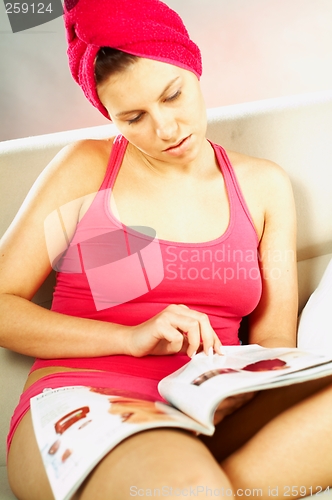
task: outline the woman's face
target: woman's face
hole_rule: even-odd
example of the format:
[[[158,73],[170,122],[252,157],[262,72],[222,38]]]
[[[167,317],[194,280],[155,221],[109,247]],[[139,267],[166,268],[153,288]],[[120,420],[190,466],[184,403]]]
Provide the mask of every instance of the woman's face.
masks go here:
[[[102,85],[98,89],[99,97],[108,111],[113,122],[124,137],[145,155],[156,160],[172,163],[176,162],[189,163],[195,159],[205,139],[206,125],[206,110],[198,79],[193,73],[173,65],[144,58],[140,58],[137,62],[130,66],[124,71],[112,76]]]

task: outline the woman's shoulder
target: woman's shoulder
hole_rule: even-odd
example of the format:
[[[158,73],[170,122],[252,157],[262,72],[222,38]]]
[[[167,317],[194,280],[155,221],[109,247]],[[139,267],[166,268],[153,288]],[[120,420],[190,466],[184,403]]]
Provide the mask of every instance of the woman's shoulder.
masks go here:
[[[289,176],[284,169],[272,161],[254,157],[231,151],[226,151],[234,170],[236,178],[253,219],[257,230],[257,234],[261,237],[266,226],[267,221],[290,219],[294,211],[294,202],[292,186]]]
[[[286,171],[279,164],[267,159],[254,157],[237,152],[226,150],[227,154],[236,176],[241,187],[244,191],[249,190],[253,191],[256,195],[258,191],[261,198],[266,196],[267,201],[271,195],[274,197],[278,194],[289,190],[291,187],[290,179]]]
[[[64,147],[43,170],[36,180],[24,202],[16,219],[15,225],[22,221],[26,224],[31,223],[33,226],[33,221],[44,221],[47,216],[59,208],[73,202],[78,214],[85,199],[99,190],[106,173],[109,156],[112,150],[113,138],[106,140],[85,140],[73,143]]]
[[[69,182],[77,190],[83,190],[88,189],[89,191],[98,189],[105,175],[114,140],[114,136],[110,138],[101,140],[93,139],[87,139],[72,143],[66,146],[60,151],[46,168],[45,173],[46,177],[51,176],[53,180],[57,180],[62,183]]]
[[[46,210],[52,210],[73,200],[82,199],[86,196],[98,190],[104,178],[107,169],[108,161],[112,148],[114,138],[103,140],[98,140],[88,139],[69,144],[59,151],[53,159],[44,169],[36,181],[28,198],[32,201],[38,198],[38,204],[43,205]]]
[[[259,177],[268,179],[271,177],[280,177],[285,179],[289,177],[288,176],[285,170],[281,166],[274,162],[270,160],[251,156],[241,153],[229,150],[226,150],[227,155],[237,175],[245,175]]]

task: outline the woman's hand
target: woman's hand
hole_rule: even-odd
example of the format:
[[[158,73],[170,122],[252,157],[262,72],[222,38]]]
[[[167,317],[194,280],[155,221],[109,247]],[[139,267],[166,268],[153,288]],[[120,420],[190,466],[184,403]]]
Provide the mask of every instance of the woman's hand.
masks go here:
[[[147,355],[165,355],[178,353],[179,351],[186,352],[190,358],[198,351],[201,345],[206,354],[214,350],[217,353],[221,354],[220,348],[221,342],[212,328],[209,319],[207,315],[191,309],[184,305],[178,305],[172,304],[155,316],[147,321],[139,325],[130,328],[130,333],[128,341],[128,352],[135,357],[139,357]]]

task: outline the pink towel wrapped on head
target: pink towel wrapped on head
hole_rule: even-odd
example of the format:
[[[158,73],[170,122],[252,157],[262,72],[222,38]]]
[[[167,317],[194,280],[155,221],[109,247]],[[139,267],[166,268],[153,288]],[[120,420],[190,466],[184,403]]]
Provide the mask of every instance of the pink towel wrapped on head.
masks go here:
[[[199,79],[202,72],[202,66],[200,50],[190,38],[180,16],[160,0],[65,0],[65,11],[64,15],[67,34],[69,63],[72,75],[83,90],[88,100],[108,118],[108,112],[100,101],[97,94],[94,73],[94,64],[97,53],[101,47],[110,47],[133,55],[156,60],[172,64],[194,72]]]

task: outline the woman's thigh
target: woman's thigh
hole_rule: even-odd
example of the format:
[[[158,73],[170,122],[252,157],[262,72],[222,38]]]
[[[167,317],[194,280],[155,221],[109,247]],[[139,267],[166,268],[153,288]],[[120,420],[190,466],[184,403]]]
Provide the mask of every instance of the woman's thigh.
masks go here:
[[[199,438],[208,448],[219,463],[229,456],[254,437],[256,433],[262,429],[266,424],[282,414],[286,410],[305,400],[309,400],[313,396],[323,389],[332,385],[332,376],[328,376],[323,378],[273,389],[264,390],[259,392],[246,404],[226,417],[217,425],[213,436],[205,436],[201,435]]]
[[[8,455],[8,476],[10,485],[15,495],[22,500],[35,498],[35,500],[50,500],[54,499],[44,468],[33,430],[30,410],[24,416],[17,428],[13,437]]]
[[[332,384],[332,376],[323,379],[260,392],[250,401],[218,424],[215,433],[212,437],[198,436],[181,430],[165,428],[141,432],[123,441],[100,462],[84,483],[75,497],[75,500],[102,499],[122,500],[136,496],[151,496],[151,490],[160,491],[160,497],[164,487],[164,495],[170,496],[170,488],[192,492],[194,496],[206,497],[206,491],[221,488],[231,488],[231,484],[218,464],[249,441],[269,422],[282,416],[283,412],[304,400],[308,400],[322,389]],[[14,435],[8,458],[9,481],[14,492],[20,500],[47,500],[53,497],[44,469],[33,431],[30,411],[23,418]]]
[[[171,492],[183,490],[183,494],[189,496],[190,491],[197,497],[205,497],[207,489],[231,488],[230,483],[220,467],[206,447],[194,434],[178,429],[161,428],[142,432],[129,437],[113,449],[93,470],[73,498],[77,500],[124,500],[136,496],[171,496]],[[44,469],[33,431],[30,412],[28,412],[21,421],[14,435],[8,458],[8,469],[10,485],[19,500],[50,500],[54,498]]]

